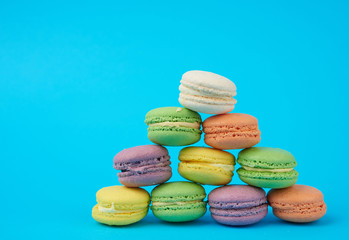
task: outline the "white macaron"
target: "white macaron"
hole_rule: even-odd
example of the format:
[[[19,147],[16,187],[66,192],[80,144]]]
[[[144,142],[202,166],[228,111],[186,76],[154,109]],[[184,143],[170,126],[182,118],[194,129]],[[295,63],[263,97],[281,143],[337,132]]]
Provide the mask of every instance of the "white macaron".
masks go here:
[[[180,92],[179,101],[181,105],[194,111],[210,114],[221,114],[229,112],[233,110],[236,103],[236,100],[233,98],[236,94],[236,87],[234,83],[228,79],[215,73],[203,71],[193,70],[195,71],[189,71],[183,74],[180,87],[179,88]]]

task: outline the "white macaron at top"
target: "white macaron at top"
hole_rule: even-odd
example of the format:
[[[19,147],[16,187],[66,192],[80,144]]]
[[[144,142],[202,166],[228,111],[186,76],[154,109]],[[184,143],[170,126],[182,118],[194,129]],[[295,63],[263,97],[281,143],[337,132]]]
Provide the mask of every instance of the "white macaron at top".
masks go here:
[[[183,84],[187,83],[192,84],[203,87],[215,89],[224,91],[233,92],[233,96],[236,95],[236,87],[234,83],[230,80],[224,77],[214,73],[205,71],[193,70],[187,72],[183,74],[181,82]]]

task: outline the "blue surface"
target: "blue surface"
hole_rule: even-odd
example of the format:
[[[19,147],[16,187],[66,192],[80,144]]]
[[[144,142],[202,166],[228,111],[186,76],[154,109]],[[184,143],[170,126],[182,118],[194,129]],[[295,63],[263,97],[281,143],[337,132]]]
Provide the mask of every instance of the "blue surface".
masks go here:
[[[128,2],[124,1],[34,2],[27,3],[8,1],[2,3],[0,9],[0,144],[2,165],[0,169],[1,191],[1,239],[116,239],[151,238],[166,239],[246,237],[268,239],[274,236],[286,238],[327,238],[334,233],[344,233],[348,224],[346,203],[343,211],[342,198],[347,199],[347,176],[341,171],[349,167],[347,152],[348,139],[349,35],[348,1],[291,1],[285,4],[279,1],[203,2],[176,1],[171,3],[163,1]],[[95,203],[95,192],[102,187],[118,184],[116,172],[112,167],[112,157],[124,148],[150,143],[143,117],[150,109],[165,106],[178,106],[178,88],[181,75],[186,71],[195,69],[210,71],[226,76],[235,82],[238,92],[235,112],[250,113],[258,118],[262,135],[260,146],[280,147],[292,152],[298,161],[299,183],[316,187],[324,193],[328,209],[327,215],[316,223],[301,225],[282,222],[270,213],[261,223],[249,227],[231,228],[216,224],[208,214],[200,220],[185,224],[170,224],[161,222],[150,214],[143,221],[128,227],[109,227],[96,223],[91,216],[91,209]],[[170,147],[175,176],[170,180],[183,180],[176,171],[178,148]],[[240,183],[238,177],[234,176],[232,183]],[[202,140],[197,145],[205,145]]]

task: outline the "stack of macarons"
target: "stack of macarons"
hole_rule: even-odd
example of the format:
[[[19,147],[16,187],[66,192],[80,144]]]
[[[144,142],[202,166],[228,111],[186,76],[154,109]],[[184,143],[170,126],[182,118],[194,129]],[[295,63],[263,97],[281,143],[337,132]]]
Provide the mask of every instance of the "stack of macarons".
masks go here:
[[[200,71],[189,71],[183,75],[180,86],[179,103],[183,106],[155,108],[145,115],[145,122],[148,127],[148,139],[155,144],[132,147],[121,151],[115,155],[113,163],[116,170],[121,170],[117,174],[119,182],[125,186],[113,186],[100,189],[97,193],[97,205],[93,206],[92,215],[96,221],[109,225],[128,225],[139,221],[147,215],[149,207],[157,218],[169,222],[183,222],[192,221],[201,217],[206,213],[207,205],[209,205],[212,218],[220,224],[233,226],[250,225],[260,221],[268,214],[268,205],[272,207],[275,216],[288,222],[312,222],[324,216],[326,212],[326,206],[321,192],[315,188],[303,185],[295,185],[299,174],[295,169],[297,162],[291,153],[283,149],[267,147],[254,147],[262,140],[256,117],[243,113],[229,113],[235,108],[236,85],[225,77],[210,72]],[[193,146],[185,147],[179,152],[178,173],[188,181],[168,182],[172,175],[172,171],[169,153],[165,146],[185,146],[197,143],[201,138],[204,133],[204,141],[208,146]],[[232,181],[236,163],[241,167],[236,171],[241,181],[248,185],[227,185]],[[211,185],[218,186],[207,195],[202,185]],[[157,185],[150,193],[140,187]],[[236,158],[228,150],[242,149]],[[203,121],[199,113],[214,114]],[[263,188],[271,189],[267,194]]]

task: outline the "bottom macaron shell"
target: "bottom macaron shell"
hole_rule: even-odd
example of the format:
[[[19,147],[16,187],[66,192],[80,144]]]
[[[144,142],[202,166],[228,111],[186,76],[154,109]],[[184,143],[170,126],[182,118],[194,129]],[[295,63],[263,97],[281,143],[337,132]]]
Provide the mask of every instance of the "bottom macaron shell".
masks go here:
[[[250,215],[235,217],[237,216],[226,216],[216,215],[212,213],[211,214],[212,218],[221,224],[233,226],[240,226],[253,224],[258,222],[262,220],[267,214],[267,207],[266,210],[254,215]]]
[[[189,180],[197,183],[213,185],[225,185],[231,182],[233,174],[228,174],[222,171],[223,172],[216,171],[209,167],[205,167],[203,164],[199,165],[189,164],[181,162],[179,165],[178,170],[181,176]]]
[[[199,141],[201,137],[201,131],[196,129],[180,127],[176,128],[157,127],[153,127],[148,129],[148,138],[154,143],[167,146],[181,146],[193,144]]]
[[[258,136],[234,136],[234,133],[231,133],[227,132],[229,133],[213,134],[206,134],[204,140],[206,144],[214,148],[219,149],[238,149],[249,148],[259,143],[261,139],[260,135]]]
[[[210,207],[211,215],[217,222],[227,225],[237,226],[240,225],[246,225],[253,224],[263,219],[266,215],[268,211],[268,206],[265,202],[264,204],[258,206],[243,208],[228,209],[216,208]]]
[[[295,179],[280,180],[266,179],[257,179],[246,177],[244,177],[240,176],[241,181],[242,181],[248,184],[249,185],[264,188],[270,188],[274,189],[285,188],[293,185],[297,182],[297,178]]]
[[[290,187],[296,183],[298,178],[298,174],[294,169],[292,172],[286,173],[287,175],[286,177],[284,173],[278,173],[258,172],[248,171],[240,167],[237,171],[238,174],[240,179],[244,182],[250,185],[263,188],[272,188],[274,189]],[[263,173],[265,175],[262,177]]]
[[[207,102],[207,98],[201,97],[195,97],[195,99],[189,100],[182,96],[184,95],[180,95],[179,101],[181,105],[187,108],[201,113],[212,114],[221,114],[225,113],[230,112],[236,107],[232,104],[225,104],[227,105],[221,104],[214,104],[212,100],[211,99],[210,103],[205,103],[206,100]],[[202,102],[200,102],[200,98],[202,98]]]
[[[92,210],[92,216],[96,221],[107,225],[120,226],[132,224],[137,222],[141,220],[146,216],[148,212],[148,208],[147,208],[140,212],[134,213],[121,213],[123,214],[117,213],[110,213],[100,212],[98,209],[98,205],[95,205]]]
[[[152,206],[151,208],[153,212],[154,215],[158,218],[164,221],[173,222],[183,222],[192,221],[197,219],[203,216],[206,212],[206,204],[207,203],[203,202],[199,204],[189,204],[180,206],[164,207],[160,207]]]
[[[166,182],[167,181],[171,178],[173,172],[169,171],[160,171],[158,172],[154,172],[143,174],[127,176],[128,177],[119,177],[119,182],[127,187],[135,187],[148,186],[155,185]]]
[[[327,207],[325,203],[322,207],[306,209],[302,211],[284,210],[277,209],[273,209],[273,214],[279,218],[286,221],[300,223],[304,223],[316,221],[324,216],[327,210]]]

